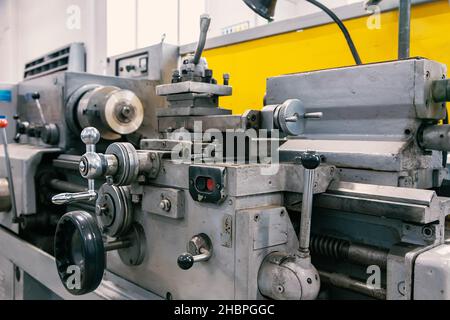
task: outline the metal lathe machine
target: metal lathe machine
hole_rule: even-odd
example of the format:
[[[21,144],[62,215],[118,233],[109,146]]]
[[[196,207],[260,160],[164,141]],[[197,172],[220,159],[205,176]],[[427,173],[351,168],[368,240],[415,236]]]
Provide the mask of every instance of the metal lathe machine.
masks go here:
[[[268,79],[265,108],[236,115],[220,107],[219,98],[233,94],[228,74],[218,83],[202,54],[210,19],[203,15],[201,22],[202,33],[196,53],[183,58],[179,68],[168,77],[154,80],[99,76],[65,70],[26,79],[17,86],[16,140],[0,152],[0,295],[4,298],[35,298],[27,288],[40,287],[41,298],[164,299],[392,299],[450,299],[450,246],[446,241],[446,219],[450,206],[444,185],[447,178],[446,153],[450,148],[450,125],[439,123],[446,118],[446,101],[450,101],[450,83],[445,65],[422,58],[418,58],[287,75]],[[151,59],[146,63],[173,70],[177,64],[153,64]],[[164,50],[166,54],[177,55],[176,50]]]

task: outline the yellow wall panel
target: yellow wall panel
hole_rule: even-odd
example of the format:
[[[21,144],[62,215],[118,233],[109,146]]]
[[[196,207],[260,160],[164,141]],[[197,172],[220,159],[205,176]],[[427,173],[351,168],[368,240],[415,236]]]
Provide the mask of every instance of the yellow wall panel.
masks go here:
[[[204,55],[208,61],[209,67],[214,70],[215,78],[220,81],[223,73],[230,72],[233,89],[233,96],[221,98],[221,106],[232,110],[236,114],[240,114],[249,108],[258,109],[262,107],[267,78],[284,74],[352,65],[354,61],[343,36],[336,24],[328,24],[308,29],[278,35],[205,51]],[[411,55],[425,57],[450,65],[450,6],[449,1],[444,0],[413,6],[412,14]],[[392,60],[397,59],[398,29],[398,11],[392,11],[381,14],[381,28],[372,30],[367,27],[368,17],[357,18],[345,21],[364,63]]]

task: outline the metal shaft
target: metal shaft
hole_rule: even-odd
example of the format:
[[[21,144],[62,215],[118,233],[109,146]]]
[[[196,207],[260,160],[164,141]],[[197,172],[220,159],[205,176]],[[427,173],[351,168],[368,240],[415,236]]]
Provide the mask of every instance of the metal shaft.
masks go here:
[[[377,288],[351,278],[346,275],[335,273],[331,273],[323,271],[319,271],[320,278],[323,283],[327,283],[337,287],[345,289],[372,297],[376,299],[385,300],[386,298],[386,290],[383,288]]]
[[[14,223],[18,222],[18,218],[14,188],[13,174],[12,173],[10,158],[8,148],[8,143],[7,139],[6,128],[2,128],[2,134],[3,142],[5,157],[5,164],[8,177],[8,183],[11,199],[11,204],[13,216],[12,222]]]
[[[400,0],[399,11],[399,36],[398,59],[408,59],[410,56],[410,36],[411,30],[410,26],[411,22],[411,0]]]
[[[310,238],[311,220],[312,209],[313,199],[314,175],[314,170],[306,169],[304,171],[304,185],[302,201],[302,206],[300,226],[299,241],[299,247],[300,251],[305,253],[309,253]]]
[[[42,124],[46,124],[46,122],[43,112],[39,99],[36,99],[35,101],[39,112],[42,123]]]
[[[111,251],[126,248],[130,247],[132,243],[128,240],[119,240],[113,242],[107,243],[104,245],[105,251]]]

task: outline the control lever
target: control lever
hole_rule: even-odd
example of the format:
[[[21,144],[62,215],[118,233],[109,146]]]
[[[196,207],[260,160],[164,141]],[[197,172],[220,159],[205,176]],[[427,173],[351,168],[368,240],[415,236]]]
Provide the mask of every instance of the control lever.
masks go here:
[[[41,108],[40,99],[40,93],[38,92],[34,92],[32,95],[32,99],[35,100],[40,116],[43,125],[47,123],[44,116],[42,106]]]
[[[299,238],[299,247],[296,253],[287,253],[275,251],[266,256],[262,264],[258,273],[258,288],[262,295],[269,298],[280,300],[312,300],[317,298],[320,290],[320,276],[317,270],[311,262],[310,248],[310,240],[311,218],[313,199],[315,170],[321,163],[321,156],[313,152],[307,152],[295,159],[303,164],[304,170],[304,183],[302,205]]]
[[[5,160],[5,164],[6,170],[8,177],[8,182],[9,190],[11,198],[12,212],[13,216],[12,221],[14,223],[18,223],[21,221],[18,217],[16,203],[13,178],[10,159],[8,148],[8,143],[6,129],[8,125],[7,117],[3,116],[0,116],[0,128],[2,132],[3,144],[4,148]]]
[[[310,236],[311,222],[313,199],[314,185],[315,169],[320,165],[322,160],[320,156],[314,152],[310,151],[301,155],[299,159],[304,168],[304,184],[302,200],[302,205],[300,226],[299,239],[299,256],[303,258],[309,257],[310,253],[309,249],[310,243]]]
[[[97,198],[97,193],[95,190],[95,179],[88,179],[88,191],[79,193],[65,193],[56,195],[52,198],[52,202],[57,205],[62,205],[78,201],[95,201]],[[92,155],[96,156],[96,149],[95,145],[99,142],[100,138],[100,133],[96,128],[90,127],[84,129],[81,134],[81,139],[86,146],[86,154],[83,156],[88,156]],[[80,163],[80,172],[86,171],[85,164],[82,160]]]
[[[205,234],[200,234],[195,236],[188,242],[187,249],[188,252],[183,254],[179,256],[177,261],[178,265],[181,269],[186,270],[190,269],[195,263],[207,261],[211,258],[212,254],[212,244],[210,238]]]
[[[211,20],[210,16],[207,14],[203,14],[200,18],[200,36],[197,48],[194,56],[193,63],[195,65],[197,65],[200,61],[206,42],[208,32]]]

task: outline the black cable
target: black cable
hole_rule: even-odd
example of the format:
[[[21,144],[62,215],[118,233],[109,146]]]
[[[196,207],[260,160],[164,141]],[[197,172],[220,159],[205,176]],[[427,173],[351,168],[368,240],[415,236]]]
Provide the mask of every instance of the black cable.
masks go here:
[[[327,7],[321,3],[315,0],[305,0],[308,2],[318,7],[330,16],[330,17],[339,27],[343,33],[345,37],[354,59],[357,65],[361,65],[362,63],[360,57],[351,37],[347,29],[343,23],[336,14],[335,14]]]

